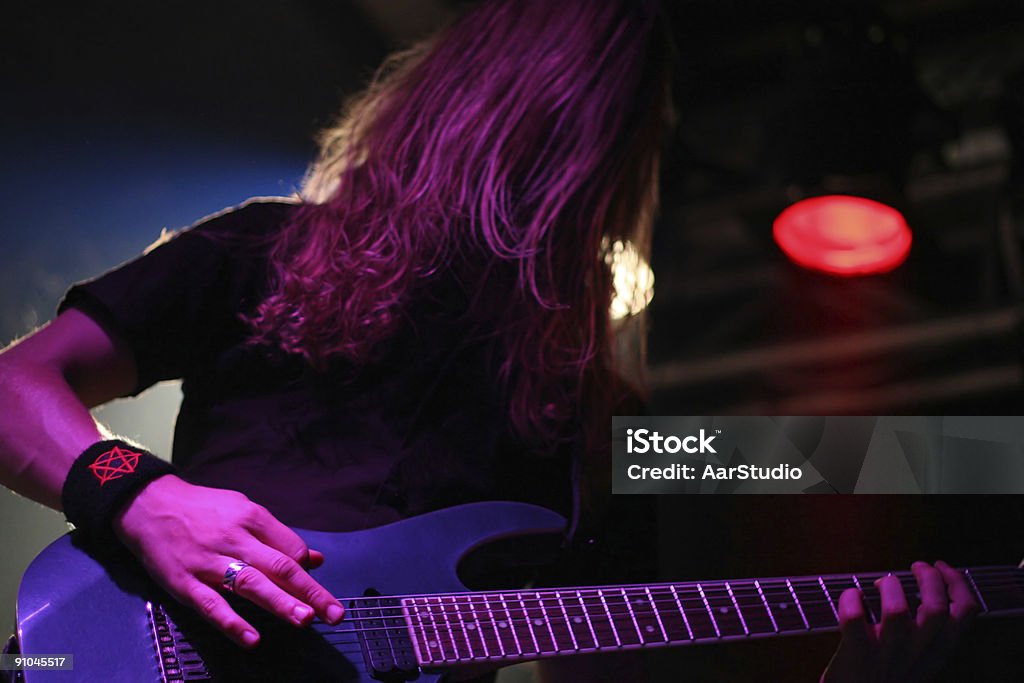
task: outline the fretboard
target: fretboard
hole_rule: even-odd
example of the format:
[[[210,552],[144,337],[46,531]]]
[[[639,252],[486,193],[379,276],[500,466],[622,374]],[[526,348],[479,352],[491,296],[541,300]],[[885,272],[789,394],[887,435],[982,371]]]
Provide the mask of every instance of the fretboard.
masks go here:
[[[868,620],[876,624],[881,612],[880,596],[873,582],[887,573],[856,574],[737,580],[425,595],[400,598],[402,612],[420,666],[437,667],[484,660],[516,661],[556,655],[677,645],[837,630],[839,595],[848,588],[859,588],[864,594]],[[962,570],[985,616],[1024,615],[1024,570],[1009,565]],[[910,572],[894,572],[901,581],[912,610],[920,603],[916,580]]]

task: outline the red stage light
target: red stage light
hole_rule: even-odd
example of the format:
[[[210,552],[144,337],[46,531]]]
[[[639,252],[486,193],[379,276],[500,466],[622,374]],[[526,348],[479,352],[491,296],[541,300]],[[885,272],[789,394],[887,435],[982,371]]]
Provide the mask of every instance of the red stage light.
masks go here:
[[[831,274],[845,276],[867,275],[886,272],[900,265],[908,255],[912,239],[910,230],[902,214],[894,208],[869,199],[842,195],[829,195],[802,200],[786,208],[774,221],[773,230],[774,239],[785,254],[798,265]]]

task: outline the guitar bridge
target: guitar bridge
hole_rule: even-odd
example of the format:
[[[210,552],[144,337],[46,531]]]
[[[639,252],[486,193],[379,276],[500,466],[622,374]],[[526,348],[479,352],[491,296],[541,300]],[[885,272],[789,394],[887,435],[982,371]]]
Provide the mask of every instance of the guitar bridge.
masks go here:
[[[213,681],[202,658],[169,616],[163,606],[147,601],[146,608],[156,649],[162,683],[183,683],[187,681]]]

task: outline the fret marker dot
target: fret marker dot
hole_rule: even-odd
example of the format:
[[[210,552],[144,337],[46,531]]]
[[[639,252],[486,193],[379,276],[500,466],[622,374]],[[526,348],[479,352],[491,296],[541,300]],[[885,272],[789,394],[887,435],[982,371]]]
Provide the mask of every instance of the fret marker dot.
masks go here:
[[[543,619],[539,618],[535,618],[533,622],[536,626],[542,626],[544,623]]]
[[[640,605],[644,604],[644,602],[643,598],[637,598],[634,602],[636,603],[634,604]]]
[[[648,625],[646,626],[645,627],[645,631],[649,633],[654,633],[655,629],[652,625]]]
[[[579,616],[575,616],[571,619],[574,623],[579,624],[583,623],[583,619]]]
[[[729,609],[729,608],[724,606],[719,608],[720,613],[724,614],[728,613]]]
[[[507,622],[502,620],[497,622],[499,627],[501,628],[505,628],[509,625],[508,624]]]
[[[438,645],[437,641],[432,640],[428,642],[428,646],[433,649],[436,649]]]
[[[788,608],[788,603],[783,602],[778,604],[779,608],[784,610]]]
[[[476,624],[472,622],[468,622],[466,625],[466,629],[469,630],[473,630],[476,628]]]

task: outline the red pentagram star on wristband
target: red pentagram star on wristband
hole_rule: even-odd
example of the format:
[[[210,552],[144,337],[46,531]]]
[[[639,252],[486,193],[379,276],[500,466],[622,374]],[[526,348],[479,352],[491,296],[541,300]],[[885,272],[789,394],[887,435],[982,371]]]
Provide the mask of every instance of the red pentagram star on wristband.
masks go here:
[[[89,468],[99,481],[101,486],[110,481],[135,472],[141,454],[115,446],[111,450],[99,455]]]

